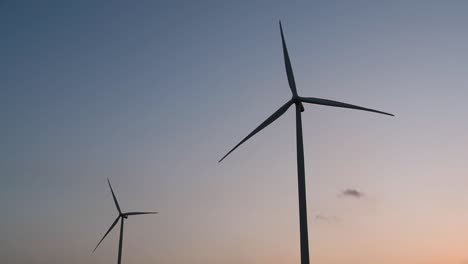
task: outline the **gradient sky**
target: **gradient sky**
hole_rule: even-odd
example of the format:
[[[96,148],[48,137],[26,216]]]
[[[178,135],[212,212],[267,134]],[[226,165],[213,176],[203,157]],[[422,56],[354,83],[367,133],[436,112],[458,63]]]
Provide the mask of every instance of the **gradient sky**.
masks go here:
[[[364,112],[309,105],[303,115],[311,264],[464,264],[468,259],[468,107],[466,103],[468,83],[468,2],[462,1],[344,1],[228,1],[0,1],[0,208],[3,213],[0,223],[0,263],[115,263],[117,255],[118,233],[115,229],[93,255],[91,251],[117,215],[105,179],[110,177],[123,210],[159,210],[158,216],[134,217],[126,222],[123,263],[200,264],[299,263],[299,243],[294,114],[293,109],[218,165],[217,160],[290,97],[282,56],[278,19],[282,20],[299,94],[343,101],[395,113],[394,118]],[[339,195],[345,189],[355,189],[365,194],[360,198]]]

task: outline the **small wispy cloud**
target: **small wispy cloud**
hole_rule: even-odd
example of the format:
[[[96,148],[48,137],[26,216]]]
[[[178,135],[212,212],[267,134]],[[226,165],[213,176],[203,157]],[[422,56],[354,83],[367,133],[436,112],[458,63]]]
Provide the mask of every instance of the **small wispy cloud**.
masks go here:
[[[316,216],[315,214],[315,220],[317,221],[329,223],[333,223],[338,222],[338,218],[334,216],[326,216],[321,214],[317,214]]]
[[[366,195],[362,192],[355,189],[344,189],[339,195],[339,197],[348,197],[352,198],[359,199],[365,196]]]

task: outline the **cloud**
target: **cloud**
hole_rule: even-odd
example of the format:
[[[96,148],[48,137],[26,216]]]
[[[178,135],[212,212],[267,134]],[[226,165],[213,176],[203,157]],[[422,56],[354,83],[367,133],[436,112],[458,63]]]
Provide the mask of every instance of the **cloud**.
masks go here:
[[[340,220],[336,217],[334,216],[327,216],[319,214],[315,215],[315,220],[317,221],[329,223],[334,223],[339,221]]]
[[[338,195],[341,197],[348,197],[352,198],[359,199],[365,196],[365,194],[364,193],[359,191],[355,189],[345,189]]]

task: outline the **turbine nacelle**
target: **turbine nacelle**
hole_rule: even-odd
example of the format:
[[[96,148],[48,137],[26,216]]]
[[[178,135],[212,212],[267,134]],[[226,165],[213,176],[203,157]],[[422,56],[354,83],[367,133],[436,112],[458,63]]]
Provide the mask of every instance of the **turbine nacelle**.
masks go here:
[[[305,109],[303,105],[300,97],[296,95],[295,97],[293,94],[292,101],[292,102],[300,107],[300,111],[303,112],[305,111]]]

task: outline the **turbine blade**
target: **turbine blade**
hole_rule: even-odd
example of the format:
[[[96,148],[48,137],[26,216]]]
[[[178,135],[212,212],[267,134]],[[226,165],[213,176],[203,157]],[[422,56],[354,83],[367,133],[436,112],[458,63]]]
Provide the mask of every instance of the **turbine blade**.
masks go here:
[[[158,212],[130,212],[122,214],[125,216],[136,215],[154,214],[158,214]]]
[[[109,187],[110,187],[113,198],[114,201],[116,206],[119,213],[120,214],[122,214],[121,210],[115,195],[113,190],[109,179],[107,179],[108,181]]]
[[[273,122],[286,112],[289,107],[293,104],[293,100],[290,100],[281,107],[274,113],[269,117],[254,130],[239,143],[225,155],[217,162],[221,162],[224,159],[232,152],[237,148],[243,143],[267,126]]]
[[[94,252],[105,238],[107,236],[117,223],[120,218],[120,214],[113,223],[105,234],[99,242],[93,251]]]
[[[331,106],[336,107],[347,108],[366,111],[393,116],[395,116],[393,114],[384,112],[377,110],[372,109],[354,105],[336,101],[324,99],[308,97],[302,97],[299,99],[303,102],[314,104]]]
[[[289,85],[292,92],[293,96],[297,96],[296,84],[295,83],[293,72],[286,44],[284,37],[281,21],[279,21],[280,30],[281,34],[282,41],[282,45],[286,71]]]

